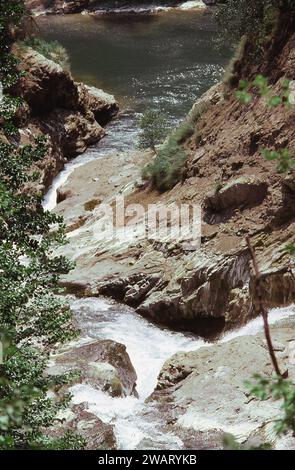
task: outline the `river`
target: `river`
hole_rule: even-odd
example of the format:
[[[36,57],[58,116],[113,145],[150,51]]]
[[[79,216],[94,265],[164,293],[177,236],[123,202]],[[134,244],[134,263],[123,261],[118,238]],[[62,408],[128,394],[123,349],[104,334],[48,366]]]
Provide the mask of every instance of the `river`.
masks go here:
[[[68,49],[73,74],[76,79],[100,87],[116,96],[123,111],[107,128],[108,135],[96,146],[69,163],[55,180],[44,200],[44,208],[51,210],[56,206],[56,191],[77,167],[89,161],[115,152],[119,153],[134,149],[137,143],[139,117],[146,108],[157,108],[165,112],[172,126],[184,117],[198,97],[221,78],[224,67],[229,57],[229,51],[225,50],[217,52],[214,46],[217,31],[210,15],[202,11],[171,11],[164,14],[140,16],[133,15],[96,17],[79,15],[38,18],[38,23],[46,38],[58,40]],[[183,449],[183,443],[179,437],[166,430],[161,418],[151,404],[145,403],[146,398],[153,392],[160,369],[165,360],[178,351],[188,351],[211,346],[200,339],[191,335],[174,332],[153,325],[139,316],[130,308],[105,299],[72,299],[71,307],[79,325],[85,336],[97,339],[111,339],[125,344],[138,376],[137,389],[140,397],[114,398],[87,385],[76,385],[71,389],[74,403],[88,402],[89,410],[105,421],[114,425],[119,449]],[[262,329],[262,319],[256,319],[240,330],[227,335],[222,342],[242,334],[254,334]],[[290,315],[294,309],[282,309],[271,312],[271,323]]]
[[[78,324],[81,329],[88,338],[97,339],[110,339],[125,344],[128,353],[137,373],[137,390],[140,397],[113,398],[103,392],[96,390],[89,385],[76,385],[72,387],[73,401],[76,404],[87,402],[89,410],[105,422],[113,424],[119,449],[127,450],[140,449],[183,449],[183,443],[179,437],[168,431],[158,412],[151,403],[145,403],[146,398],[153,392],[159,372],[165,360],[180,351],[194,351],[202,347],[210,347],[210,344],[192,335],[174,332],[155,326],[139,316],[129,307],[120,305],[113,301],[101,298],[89,298],[73,300],[71,307]],[[236,337],[246,335],[253,335],[263,331],[262,318],[257,318],[238,330],[227,333],[220,341],[225,342]],[[269,318],[270,324],[274,324],[295,314],[293,306],[285,308],[271,310]]]
[[[195,100],[201,96],[208,88],[220,80],[231,53],[229,49],[217,50],[215,45],[218,32],[211,15],[206,10],[172,11],[148,15],[107,15],[101,16],[73,15],[38,17],[38,25],[45,39],[50,40],[58,40],[68,51],[73,75],[76,79],[103,89],[114,95],[119,102],[122,110],[117,120],[113,121],[107,128],[108,135],[95,147],[69,163],[55,181],[46,197],[45,208],[52,210],[56,202],[56,189],[64,183],[75,168],[89,161],[111,153],[133,150],[137,143],[140,116],[147,109],[157,109],[165,113],[169,125],[173,127],[187,114]]]
[[[172,123],[184,117],[198,97],[221,78],[224,67],[230,55],[230,51],[225,49],[218,51],[215,47],[217,32],[212,16],[202,10],[176,11],[151,15],[106,15],[102,16],[72,15],[42,17],[38,18],[38,24],[45,38],[49,40],[58,40],[69,52],[72,73],[76,79],[97,86],[114,95],[123,107],[128,107],[140,112],[148,108],[162,109]]]

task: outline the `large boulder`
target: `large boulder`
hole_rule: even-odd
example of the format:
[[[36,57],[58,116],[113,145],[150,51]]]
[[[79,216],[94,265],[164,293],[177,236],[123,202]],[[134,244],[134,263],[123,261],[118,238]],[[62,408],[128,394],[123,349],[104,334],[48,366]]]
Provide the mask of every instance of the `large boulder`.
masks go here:
[[[270,376],[273,372],[264,336],[260,334],[256,336],[248,336],[240,337],[214,345],[203,347],[196,351],[185,353],[179,353],[166,361],[159,375],[157,388],[150,399],[158,407],[167,423],[174,423],[171,429],[178,433],[178,429],[185,429],[195,433],[228,433],[232,434],[242,443],[255,438],[257,443],[268,442],[279,447],[285,444],[274,434],[274,423],[280,415],[281,401],[266,400],[262,401],[250,396],[244,382],[253,379],[253,375],[259,373],[263,375]],[[288,369],[290,379],[294,379],[295,375],[294,354],[295,336],[294,331],[294,320],[285,320],[282,325],[273,328],[274,345],[282,370]],[[294,448],[295,442],[294,438],[288,443]]]
[[[75,370],[80,371],[80,377],[78,380],[91,385],[96,388],[107,392],[112,396],[120,396],[137,395],[136,388],[136,384],[137,376],[124,345],[110,340],[98,340],[86,344],[71,348],[52,357],[52,362],[47,372],[52,375],[57,375],[70,370]]]
[[[223,186],[208,194],[205,199],[204,202],[205,209],[211,212],[220,212],[241,207],[247,207],[253,205],[259,205],[266,196],[268,188],[268,184],[255,176],[243,176],[232,180]]]
[[[33,115],[44,116],[57,108],[61,109],[78,110],[79,100],[79,95],[78,88],[69,72],[64,70],[60,65],[45,57],[33,49],[29,48],[25,51],[17,51],[21,58],[20,69],[26,73],[20,80],[17,87],[17,94],[27,102]]]
[[[87,411],[87,405],[82,403],[82,404],[73,406],[72,408],[60,413],[57,417],[60,420],[60,424],[56,424],[51,428],[44,431],[45,434],[55,438],[62,437],[68,431],[74,431],[76,434],[84,439],[86,443],[85,450],[114,450],[117,448],[116,439],[113,426],[103,422],[94,414]]]
[[[45,125],[41,125],[46,133],[46,128],[50,128],[54,129],[54,137],[57,144],[67,158],[71,158],[82,153],[91,145],[96,143],[105,135],[105,131],[97,122],[91,112],[84,114],[78,111],[70,111],[62,109],[56,109],[47,116]]]
[[[79,96],[80,102],[84,109],[89,110],[94,114],[96,120],[100,125],[104,125],[117,115],[119,108],[118,104],[113,96],[107,93],[102,90],[92,86],[88,86],[84,84],[80,83],[78,86]]]
[[[137,309],[138,313],[155,321],[178,328],[185,328],[207,337],[214,337],[224,329],[235,323],[243,323],[248,315],[248,309],[246,305],[233,315],[231,302],[234,291],[245,284],[249,278],[249,254],[243,249],[238,256],[229,256],[225,258],[219,255],[208,256],[200,249],[186,257],[186,262],[181,264],[174,272],[173,278],[169,282],[164,290],[160,282],[158,290],[154,288]]]
[[[37,164],[40,175],[38,183],[40,192],[45,192],[58,172],[62,169],[67,160],[85,151],[87,147],[96,143],[104,136],[105,132],[100,123],[104,125],[113,118],[118,111],[118,105],[113,97],[93,87],[88,87],[80,83],[76,83],[70,73],[59,65],[31,48],[23,49],[15,46],[15,52],[20,59],[20,69],[25,72],[13,90],[15,94],[24,100],[23,105],[18,109],[16,117],[18,124],[21,128],[20,133],[20,144],[27,144],[34,143],[34,137],[41,133],[48,136],[48,151],[46,157]]]

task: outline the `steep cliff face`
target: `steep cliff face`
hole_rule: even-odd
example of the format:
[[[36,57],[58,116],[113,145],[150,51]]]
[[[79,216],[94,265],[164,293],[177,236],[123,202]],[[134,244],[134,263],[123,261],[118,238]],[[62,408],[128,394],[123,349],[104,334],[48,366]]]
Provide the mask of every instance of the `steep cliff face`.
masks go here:
[[[288,148],[294,152],[294,106],[289,109],[281,105],[274,110],[267,107],[263,99],[258,97],[248,106],[241,105],[234,96],[234,91],[220,86],[207,93],[195,107],[207,109],[198,120],[193,135],[184,143],[190,154],[182,181],[171,190],[161,194],[149,188],[133,189],[117,174],[116,187],[111,190],[112,198],[118,193],[128,194],[126,204],[140,202],[146,209],[149,204],[187,203],[201,206],[203,213],[201,247],[189,253],[176,243],[156,243],[147,239],[139,241],[127,240],[120,244],[109,240],[103,243],[95,237],[95,227],[100,215],[96,209],[86,211],[70,179],[67,186],[71,196],[56,209],[66,215],[66,207],[75,205],[76,209],[70,223],[75,228],[73,217],[83,221],[85,232],[75,232],[71,238],[69,253],[76,253],[77,267],[64,282],[73,286],[79,278],[79,288],[86,293],[101,293],[115,297],[136,307],[139,313],[157,322],[183,329],[188,328],[208,337],[244,322],[257,314],[254,282],[249,255],[244,238],[249,234],[256,249],[264,283],[264,296],[269,308],[289,304],[295,301],[295,287],[293,261],[284,249],[294,238],[295,207],[294,174],[279,175],[275,163],[265,160],[260,153],[261,148]],[[293,78],[295,41],[294,18],[281,18],[277,32],[266,46],[263,54],[249,64],[249,57],[256,58],[250,42],[246,44],[244,56],[236,64],[233,76],[233,82],[240,78],[251,79],[259,72],[270,76],[273,94],[281,90],[281,78]],[[80,242],[87,231],[87,247],[79,257]],[[90,185],[88,198],[98,200],[95,188],[92,197]],[[87,181],[87,168],[83,168],[84,177]],[[133,165],[138,165],[135,157]],[[100,201],[107,199],[102,195]]]
[[[14,93],[23,98],[24,103],[17,113],[17,119],[21,127],[19,136],[21,143],[31,143],[38,134],[42,133],[48,137],[48,156],[39,164],[40,176],[40,189],[43,193],[49,186],[53,179],[62,168],[67,160],[85,151],[87,147],[99,141],[105,134],[103,126],[117,114],[118,106],[114,98],[100,90],[75,82],[69,72],[63,70],[61,66],[46,58],[29,47],[25,52],[21,49],[15,51],[21,61],[19,67],[25,73],[15,88]]]

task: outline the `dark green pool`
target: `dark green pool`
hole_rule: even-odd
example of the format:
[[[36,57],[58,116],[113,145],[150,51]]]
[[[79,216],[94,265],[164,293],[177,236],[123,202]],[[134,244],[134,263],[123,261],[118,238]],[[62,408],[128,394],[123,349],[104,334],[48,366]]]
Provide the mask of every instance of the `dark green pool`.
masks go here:
[[[70,55],[72,71],[76,78],[98,86],[114,94],[120,102],[140,112],[149,107],[160,108],[170,117],[172,123],[177,121],[187,113],[195,99],[221,78],[223,68],[229,57],[229,51],[217,51],[214,45],[217,32],[210,14],[199,11],[172,11],[154,15],[102,16],[74,15],[39,17],[38,22],[46,38],[59,40],[67,49]]]

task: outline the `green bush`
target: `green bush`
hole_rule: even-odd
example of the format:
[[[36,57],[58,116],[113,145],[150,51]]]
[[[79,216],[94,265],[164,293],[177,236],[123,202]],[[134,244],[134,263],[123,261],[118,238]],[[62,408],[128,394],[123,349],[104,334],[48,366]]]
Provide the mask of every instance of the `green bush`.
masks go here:
[[[180,180],[186,160],[187,154],[183,147],[180,146],[176,135],[171,134],[156,156],[153,162],[148,164],[143,170],[142,177],[149,180],[154,187],[161,191],[165,191],[170,189]]]
[[[139,136],[139,148],[150,148],[156,152],[156,145],[163,141],[166,134],[167,130],[166,118],[164,114],[159,111],[155,110],[147,110],[142,117],[140,121],[140,127],[142,131]]]
[[[238,80],[239,80],[238,73],[236,72],[237,64],[241,61],[243,57],[245,52],[245,48],[247,41],[247,37],[243,36],[236,47],[234,54],[227,66],[223,77],[223,83],[225,87],[225,89],[228,89],[235,85]]]
[[[295,388],[294,383],[290,380],[286,380],[279,376],[269,377],[265,377],[258,374],[254,376],[255,381],[254,383],[248,382],[246,384],[251,394],[261,400],[266,400],[270,399],[282,401],[281,408],[281,416],[278,416],[274,428],[276,435],[280,436],[280,435],[284,434],[290,430],[295,434]]]
[[[151,182],[152,186],[161,191],[165,191],[170,189],[181,180],[187,158],[187,152],[183,145],[190,137],[196,134],[196,141],[201,139],[200,133],[196,133],[196,124],[204,112],[207,110],[208,106],[205,102],[201,101],[195,104],[184,122],[171,132],[168,136],[158,152],[154,160],[143,168],[142,173],[142,178]]]
[[[178,145],[183,144],[187,139],[193,135],[194,131],[194,126],[192,121],[190,120],[186,120],[178,126],[171,134],[170,139],[172,138]]]
[[[57,41],[45,41],[44,39],[36,37],[31,37],[24,40],[22,44],[25,46],[33,48],[36,51],[41,54],[48,59],[53,61],[61,66],[63,69],[68,70],[70,69],[70,63],[68,54],[65,48]]]

